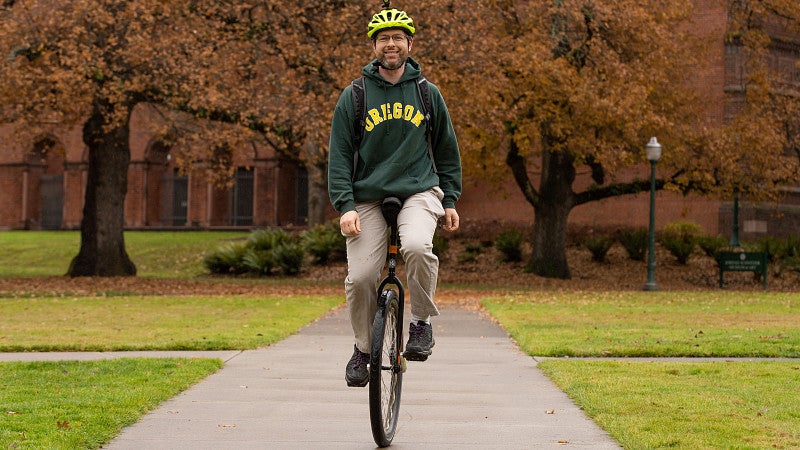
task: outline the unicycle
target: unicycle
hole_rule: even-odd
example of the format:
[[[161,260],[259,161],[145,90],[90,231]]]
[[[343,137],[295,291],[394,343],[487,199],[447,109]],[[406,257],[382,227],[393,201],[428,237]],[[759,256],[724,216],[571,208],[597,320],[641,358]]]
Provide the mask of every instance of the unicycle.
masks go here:
[[[395,274],[399,244],[397,217],[403,204],[397,197],[387,197],[382,204],[382,212],[390,229],[388,253],[388,274],[381,282],[378,288],[378,307],[373,324],[369,376],[369,394],[370,416],[373,437],[378,446],[385,447],[390,445],[396,432],[401,397],[402,377],[406,369],[406,362],[403,356],[403,325],[404,293],[403,286]]]

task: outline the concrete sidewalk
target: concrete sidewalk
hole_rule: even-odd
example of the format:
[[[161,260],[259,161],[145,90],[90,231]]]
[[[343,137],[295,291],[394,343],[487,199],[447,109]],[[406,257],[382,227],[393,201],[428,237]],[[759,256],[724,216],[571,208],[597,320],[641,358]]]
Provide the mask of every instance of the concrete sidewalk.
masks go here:
[[[265,349],[237,352],[134,352],[74,354],[76,360],[120,356],[214,356],[226,361],[224,368],[182,394],[166,402],[121,433],[106,449],[235,449],[375,448],[370,429],[367,388],[346,388],[343,368],[352,351],[352,336],[345,309],[338,309],[287,339]],[[518,350],[504,331],[480,312],[445,308],[433,322],[436,341],[433,356],[426,362],[410,362],[404,378],[399,428],[391,448],[466,448],[480,449],[581,448],[620,448],[537,369],[535,361]],[[64,359],[65,354],[56,354],[53,358]]]

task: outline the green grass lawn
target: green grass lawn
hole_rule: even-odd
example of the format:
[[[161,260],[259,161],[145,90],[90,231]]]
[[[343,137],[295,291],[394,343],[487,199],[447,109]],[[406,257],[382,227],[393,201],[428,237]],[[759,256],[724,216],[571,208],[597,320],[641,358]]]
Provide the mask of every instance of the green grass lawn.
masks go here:
[[[0,362],[0,449],[75,449],[98,448],[119,433],[123,428],[136,422],[143,414],[219,369],[223,365],[219,359],[155,358],[125,358],[104,361],[22,362]]]
[[[666,357],[687,356],[745,357],[761,356],[798,358],[800,354],[800,294],[778,294],[721,291],[684,293],[604,292],[555,293],[535,292],[484,300],[484,305],[528,354],[563,358],[543,360],[537,365],[594,420],[626,448],[639,449],[664,448],[700,449],[711,448],[800,448],[800,361],[658,362],[575,359],[571,357],[636,356]]]
[[[68,297],[0,298],[0,351],[102,351],[125,350],[198,350],[251,349],[272,344],[296,332],[302,327],[343,302],[343,298],[336,296],[226,296],[213,297],[191,296],[180,297],[166,296]]]
[[[124,233],[127,252],[137,268],[137,275],[144,277],[171,278],[191,278],[208,272],[203,266],[203,259],[206,254],[226,242],[247,237],[247,232],[215,232],[208,231],[150,232],[129,231]],[[72,259],[77,255],[80,248],[80,233],[76,231],[2,231],[0,235],[0,277],[57,276],[66,274]]]
[[[484,305],[527,353],[540,356],[712,356],[735,357],[800,357],[800,294],[711,291],[686,293],[680,292],[585,292],[563,293],[539,292],[484,300]]]
[[[636,362],[600,360],[596,361],[548,359],[537,365],[598,424],[625,448],[636,449],[739,449],[800,448],[800,361],[792,362],[761,361],[757,362]]]

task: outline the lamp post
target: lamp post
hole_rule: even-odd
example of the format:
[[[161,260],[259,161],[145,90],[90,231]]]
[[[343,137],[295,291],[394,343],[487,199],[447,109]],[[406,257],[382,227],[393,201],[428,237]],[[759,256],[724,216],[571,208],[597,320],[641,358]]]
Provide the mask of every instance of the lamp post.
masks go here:
[[[732,236],[729,243],[730,247],[738,248],[742,246],[739,239],[739,197],[738,188],[734,192],[733,215],[733,219]]]
[[[646,146],[646,158],[651,162],[651,178],[650,201],[649,234],[649,244],[647,270],[647,281],[643,288],[646,291],[656,291],[658,288],[655,279],[655,202],[656,180],[656,162],[660,159],[662,148],[655,137],[652,137]]]

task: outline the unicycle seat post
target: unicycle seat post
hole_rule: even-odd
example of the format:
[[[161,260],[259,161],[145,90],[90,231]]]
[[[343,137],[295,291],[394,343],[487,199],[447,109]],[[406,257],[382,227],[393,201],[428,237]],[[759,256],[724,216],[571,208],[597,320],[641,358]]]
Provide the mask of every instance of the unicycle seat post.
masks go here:
[[[390,230],[388,253],[388,278],[391,278],[393,282],[396,281],[395,274],[395,268],[397,264],[396,258],[399,250],[399,236],[397,220],[400,211],[402,207],[402,201],[396,197],[386,197],[381,206],[382,213]]]

